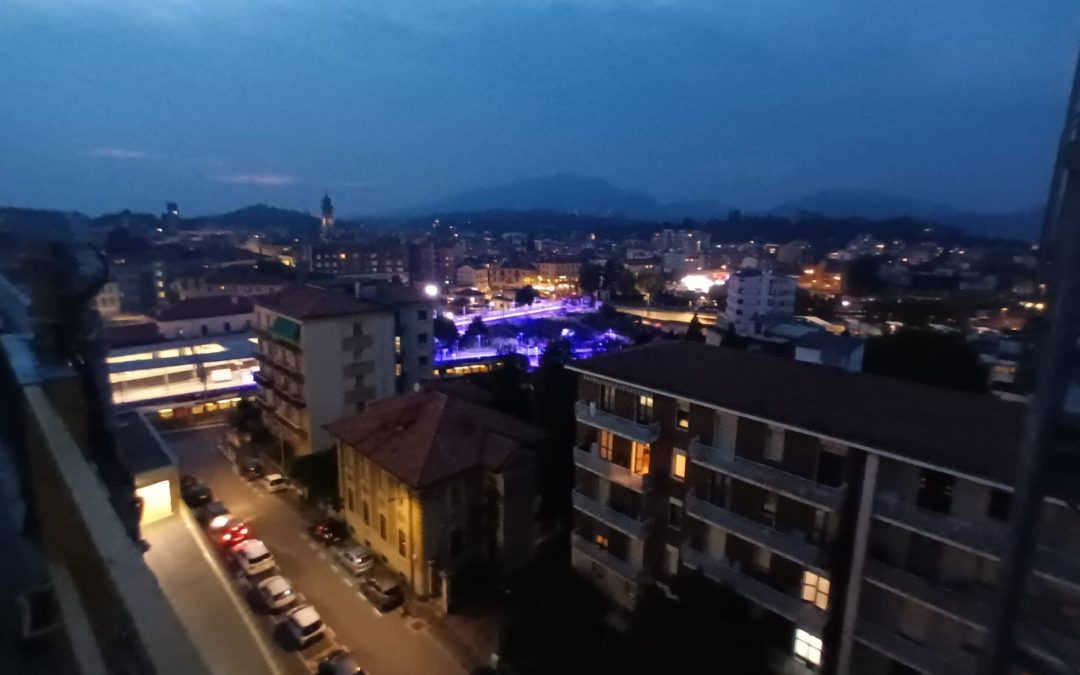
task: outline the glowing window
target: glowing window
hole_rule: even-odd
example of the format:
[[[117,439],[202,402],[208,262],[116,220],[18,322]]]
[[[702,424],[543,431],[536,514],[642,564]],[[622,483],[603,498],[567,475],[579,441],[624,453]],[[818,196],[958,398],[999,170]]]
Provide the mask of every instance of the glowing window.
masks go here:
[[[681,400],[677,402],[677,409],[676,420],[678,428],[683,429],[689,429],[690,425],[690,402]]]
[[[686,475],[686,468],[687,458],[686,451],[681,449],[676,448],[674,451],[672,465],[672,473],[673,477],[680,480],[684,480]]]
[[[793,648],[794,654],[812,665],[820,665],[822,648],[823,644],[821,638],[815,636],[802,629],[796,629]]]
[[[803,580],[802,599],[813,604],[821,610],[827,609],[831,584],[829,579],[823,576],[814,573],[810,571],[805,571]]]
[[[597,546],[606,550],[609,546],[610,543],[608,537],[604,534],[595,534],[595,542]]]
[[[613,436],[610,431],[600,430],[598,436],[598,441],[599,453],[602,458],[611,461],[613,454]]]

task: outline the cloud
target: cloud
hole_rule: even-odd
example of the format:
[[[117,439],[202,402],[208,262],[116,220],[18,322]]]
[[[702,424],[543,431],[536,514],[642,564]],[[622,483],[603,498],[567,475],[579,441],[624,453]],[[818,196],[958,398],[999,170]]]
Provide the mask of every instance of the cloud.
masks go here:
[[[275,187],[291,185],[297,182],[296,177],[288,175],[278,174],[226,174],[213,177],[215,181],[224,183],[268,187]]]
[[[126,148],[108,147],[100,147],[95,149],[90,153],[94,156],[102,158],[121,160],[142,160],[150,158],[150,154],[144,151]]]

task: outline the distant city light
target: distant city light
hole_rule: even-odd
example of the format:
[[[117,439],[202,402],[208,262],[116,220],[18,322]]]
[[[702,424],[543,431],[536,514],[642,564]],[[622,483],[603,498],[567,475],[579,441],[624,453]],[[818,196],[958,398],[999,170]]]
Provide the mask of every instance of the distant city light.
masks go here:
[[[425,294],[429,297],[433,298],[439,295],[439,291],[438,287],[434,284],[426,284],[423,290]]]
[[[713,286],[724,285],[724,281],[720,280],[716,280],[704,275],[687,275],[681,279],[681,284],[689,290],[705,293]]]
[[[447,311],[442,314],[445,319],[452,320],[455,318],[455,314],[452,312]]]
[[[851,304],[849,300],[842,300],[841,303],[842,306],[847,307]]]

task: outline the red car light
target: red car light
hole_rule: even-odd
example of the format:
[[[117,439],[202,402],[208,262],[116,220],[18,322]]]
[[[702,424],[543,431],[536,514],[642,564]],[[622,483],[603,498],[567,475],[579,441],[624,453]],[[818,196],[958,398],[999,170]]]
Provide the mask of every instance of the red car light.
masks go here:
[[[228,533],[224,533],[222,537],[222,540],[226,542],[231,540],[232,536],[232,535]]]
[[[244,535],[248,534],[249,529],[245,527],[240,530],[240,533]]]

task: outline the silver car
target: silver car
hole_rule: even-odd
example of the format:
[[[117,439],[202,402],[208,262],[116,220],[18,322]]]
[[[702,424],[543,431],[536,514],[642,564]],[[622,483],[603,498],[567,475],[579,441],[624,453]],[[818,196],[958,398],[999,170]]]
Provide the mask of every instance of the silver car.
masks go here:
[[[297,596],[288,580],[280,575],[275,575],[260,582],[257,586],[260,596],[267,607],[274,610],[281,609],[288,606],[296,601]]]
[[[356,544],[351,546],[341,549],[338,554],[339,559],[343,566],[354,575],[360,575],[365,574],[373,568],[375,561],[375,556],[367,547],[359,544]]]

